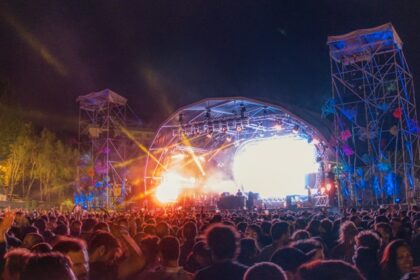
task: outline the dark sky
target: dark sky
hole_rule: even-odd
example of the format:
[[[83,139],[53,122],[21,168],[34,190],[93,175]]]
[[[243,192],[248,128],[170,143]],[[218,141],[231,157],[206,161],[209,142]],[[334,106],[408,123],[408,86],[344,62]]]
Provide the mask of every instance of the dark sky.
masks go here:
[[[108,1],[104,0],[36,1],[11,0],[0,2],[0,81],[8,83],[22,105],[36,122],[67,130],[77,119],[76,97],[94,91],[109,88],[128,98],[130,105],[140,118],[149,123],[159,123],[177,108],[203,98],[217,96],[247,96],[297,105],[319,112],[322,102],[331,95],[328,50],[326,44],[327,36],[346,33],[355,29],[372,27],[392,21],[404,44],[404,52],[415,78],[418,92],[420,88],[420,1],[416,0],[312,0],[308,1],[292,0],[166,0]]]

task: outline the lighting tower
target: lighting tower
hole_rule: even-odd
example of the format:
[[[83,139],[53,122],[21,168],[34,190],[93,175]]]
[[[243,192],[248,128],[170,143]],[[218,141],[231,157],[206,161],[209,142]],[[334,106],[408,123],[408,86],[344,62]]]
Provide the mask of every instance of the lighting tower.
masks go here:
[[[79,148],[81,159],[78,168],[78,192],[84,205],[90,207],[110,207],[122,203],[124,199],[126,175],[123,165],[126,159],[126,136],[122,132],[121,128],[125,127],[126,121],[126,117],[127,99],[108,89],[92,93],[76,98],[79,105]]]
[[[334,119],[334,130],[336,145],[337,173],[344,201],[351,200],[351,204],[371,204],[401,202],[412,203],[419,160],[418,130],[413,79],[402,50],[402,42],[391,23],[373,28],[358,30],[343,35],[327,37],[330,54],[332,85],[332,98],[326,104],[325,111],[331,113]]]

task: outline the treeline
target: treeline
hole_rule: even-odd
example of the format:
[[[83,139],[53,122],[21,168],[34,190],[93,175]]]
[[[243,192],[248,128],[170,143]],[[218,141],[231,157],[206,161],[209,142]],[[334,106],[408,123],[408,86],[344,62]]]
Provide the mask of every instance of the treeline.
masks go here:
[[[22,110],[19,106],[2,103],[0,98],[0,187],[1,193],[5,194],[9,198],[16,196],[28,199],[47,201],[61,201],[71,195],[76,175],[76,170],[77,162],[79,157],[76,149],[64,143],[52,132],[45,128],[43,129],[36,128],[30,123],[22,117]]]

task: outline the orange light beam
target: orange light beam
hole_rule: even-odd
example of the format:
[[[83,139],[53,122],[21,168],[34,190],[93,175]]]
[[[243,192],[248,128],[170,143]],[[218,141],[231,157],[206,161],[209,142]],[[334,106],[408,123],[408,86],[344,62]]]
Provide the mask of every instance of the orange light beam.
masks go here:
[[[182,134],[182,141],[184,145],[188,146],[188,148],[187,150],[191,155],[195,163],[199,169],[203,176],[205,176],[205,172],[199,160],[195,154],[192,148],[191,142],[189,141],[188,137],[184,134]]]
[[[65,76],[67,75],[67,71],[62,63],[49,51],[47,47],[42,44],[39,39],[37,39],[34,35],[27,31],[23,25],[12,15],[3,11],[0,15],[3,17],[7,24],[9,24],[17,33],[22,40],[47,63],[53,67],[60,75]]]
[[[119,129],[132,141],[138,146],[140,150],[141,150],[149,156],[161,167],[165,170],[166,170],[166,167],[160,163],[160,161],[151,153],[149,151],[145,146],[137,141],[134,137],[125,127],[119,126]]]
[[[218,153],[223,150],[230,147],[230,146],[234,145],[234,143],[230,143],[225,145],[224,145],[220,147],[215,151],[210,151],[206,153],[203,154],[203,156],[206,156],[211,154],[214,153],[207,161],[209,161]],[[183,168],[187,166],[195,160],[192,159],[190,159],[184,163],[180,168]]]
[[[160,152],[166,149],[170,149],[175,146],[179,145],[179,142],[176,142],[168,146],[166,146],[155,150],[158,152]],[[191,140],[189,141],[194,140],[200,137],[203,137],[203,135],[197,135],[188,139]]]
[[[124,167],[136,161],[136,160],[143,159],[141,158],[145,157],[145,155],[142,155],[135,158],[132,158],[120,163],[115,164],[115,167]]]

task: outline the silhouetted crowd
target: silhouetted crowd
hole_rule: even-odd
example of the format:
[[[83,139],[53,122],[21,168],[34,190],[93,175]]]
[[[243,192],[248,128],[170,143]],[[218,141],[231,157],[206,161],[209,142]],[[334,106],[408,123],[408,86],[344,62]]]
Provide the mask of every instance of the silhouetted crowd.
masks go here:
[[[420,279],[420,271],[415,268],[420,265],[420,210],[415,206],[405,210],[394,205],[371,210],[349,209],[340,213],[320,210],[222,211],[202,211],[175,209],[164,209],[118,212],[99,211],[95,212],[76,211],[2,211],[0,225],[0,246],[2,278],[8,280],[48,279],[53,280],[81,279],[102,280],[112,279],[133,280],[256,280],[287,279],[291,280],[352,279],[381,280]]]

